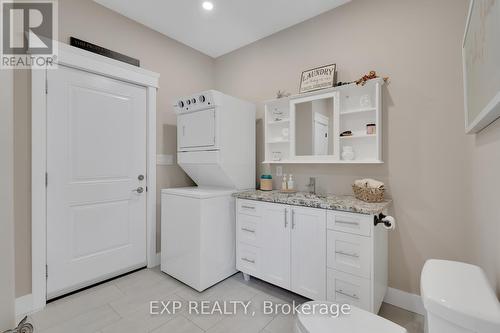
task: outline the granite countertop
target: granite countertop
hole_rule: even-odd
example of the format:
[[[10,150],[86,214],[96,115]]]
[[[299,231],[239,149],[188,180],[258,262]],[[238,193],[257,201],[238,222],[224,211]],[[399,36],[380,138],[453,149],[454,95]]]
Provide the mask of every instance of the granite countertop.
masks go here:
[[[355,198],[354,196],[348,195],[321,195],[304,192],[288,193],[282,193],[276,190],[270,191],[252,190],[233,194],[234,197],[241,199],[269,202],[316,208],[344,211],[372,215],[381,213],[390,205],[392,201],[387,199],[379,203],[368,203]]]

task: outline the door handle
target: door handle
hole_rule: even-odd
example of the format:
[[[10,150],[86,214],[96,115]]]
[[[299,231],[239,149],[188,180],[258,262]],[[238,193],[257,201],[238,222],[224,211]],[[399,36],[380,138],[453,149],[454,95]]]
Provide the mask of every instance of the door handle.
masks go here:
[[[343,256],[348,256],[356,258],[359,258],[359,254],[353,253],[349,253],[342,251],[335,251],[336,254],[345,255]]]
[[[255,264],[255,260],[252,260],[245,257],[241,258],[241,260],[242,260],[252,264]]]
[[[287,228],[288,224],[288,210],[286,207],[284,210],[284,225],[285,229]]]
[[[341,289],[337,290],[335,290],[335,292],[344,296],[346,296],[354,299],[359,300],[359,298],[356,294],[352,293],[354,294],[350,294],[346,292],[345,292]]]
[[[136,192],[140,194],[144,192],[144,188],[143,187],[139,187],[136,189],[132,190],[132,192]]]
[[[355,222],[342,220],[336,220],[335,222],[339,224],[355,225],[358,226],[361,224],[359,222]]]
[[[291,216],[292,222],[291,220],[292,224],[292,229],[296,228],[295,227],[295,221],[294,217],[295,213],[293,208],[292,208],[291,212]]]

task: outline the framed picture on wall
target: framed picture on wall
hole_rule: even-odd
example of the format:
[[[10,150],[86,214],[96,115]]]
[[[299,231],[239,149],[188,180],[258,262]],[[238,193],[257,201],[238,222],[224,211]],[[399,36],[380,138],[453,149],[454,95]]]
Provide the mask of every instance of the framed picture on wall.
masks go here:
[[[336,64],[331,64],[329,65],[323,66],[304,71],[302,72],[301,77],[299,89],[299,93],[304,93],[321,89],[330,88],[334,86],[336,82]]]
[[[500,117],[500,4],[500,0],[471,0],[462,47],[464,88],[465,118],[465,125],[466,133],[470,134],[478,132]]]

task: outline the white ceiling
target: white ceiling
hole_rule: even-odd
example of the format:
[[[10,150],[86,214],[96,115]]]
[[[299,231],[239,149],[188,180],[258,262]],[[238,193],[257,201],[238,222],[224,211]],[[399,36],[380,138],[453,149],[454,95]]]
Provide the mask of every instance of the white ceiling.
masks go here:
[[[214,58],[227,53],[334,8],[352,0],[212,0],[215,8],[211,11],[205,11],[201,6],[203,0],[148,0],[134,1],[112,0],[93,0],[98,3],[149,27]]]

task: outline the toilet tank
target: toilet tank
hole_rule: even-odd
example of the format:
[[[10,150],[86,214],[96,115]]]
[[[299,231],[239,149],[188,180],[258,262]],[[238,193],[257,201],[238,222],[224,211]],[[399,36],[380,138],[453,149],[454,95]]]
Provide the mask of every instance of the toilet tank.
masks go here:
[[[500,304],[494,292],[488,282],[484,273],[480,267],[459,262],[435,259],[426,261],[421,276],[421,295],[426,311],[426,321],[427,333],[466,333],[470,332],[483,333],[500,333]]]

